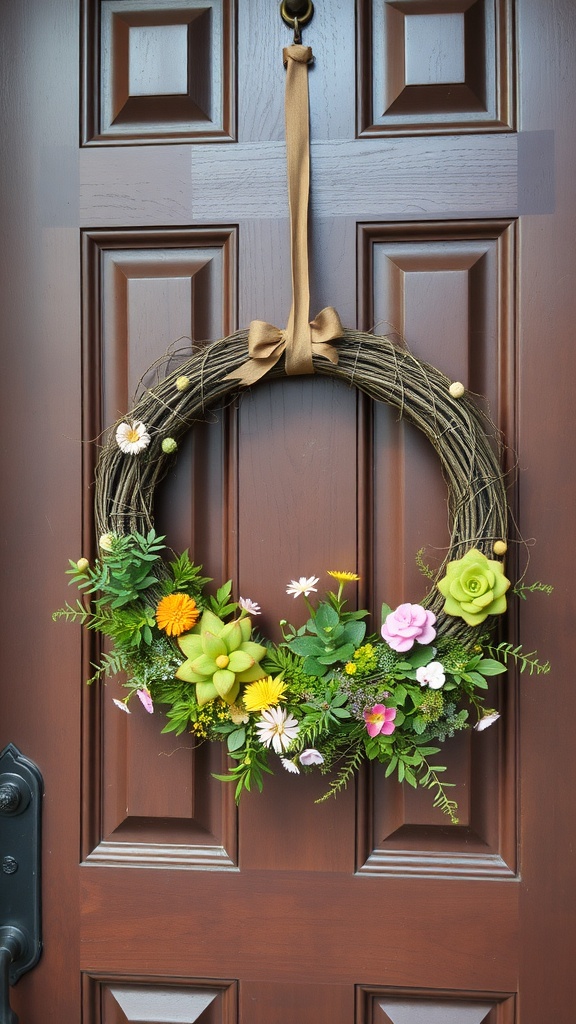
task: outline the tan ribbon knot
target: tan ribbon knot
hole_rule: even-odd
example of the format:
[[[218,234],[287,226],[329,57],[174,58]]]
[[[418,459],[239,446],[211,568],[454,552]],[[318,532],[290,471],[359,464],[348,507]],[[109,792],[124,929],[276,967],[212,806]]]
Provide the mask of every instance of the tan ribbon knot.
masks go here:
[[[254,319],[249,326],[248,340],[249,360],[236,370],[228,374],[225,379],[237,379],[246,385],[251,385],[260,379],[277,363],[289,344],[289,330],[282,330],[264,321]],[[335,364],[339,363],[336,349],[330,342],[343,337],[343,327],[338,314],[333,307],[326,307],[318,313],[308,326],[309,330],[311,353],[328,359]]]

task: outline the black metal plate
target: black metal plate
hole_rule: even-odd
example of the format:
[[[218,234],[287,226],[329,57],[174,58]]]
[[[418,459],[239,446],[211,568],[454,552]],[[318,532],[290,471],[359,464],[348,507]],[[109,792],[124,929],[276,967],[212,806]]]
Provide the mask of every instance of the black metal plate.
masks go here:
[[[10,984],[15,984],[19,977],[37,963],[41,952],[41,810],[43,782],[39,769],[12,744],[8,744],[0,754],[0,790],[13,795],[16,788],[21,796],[16,805],[0,811],[0,926],[12,926],[20,929],[26,939],[24,953],[10,966]]]

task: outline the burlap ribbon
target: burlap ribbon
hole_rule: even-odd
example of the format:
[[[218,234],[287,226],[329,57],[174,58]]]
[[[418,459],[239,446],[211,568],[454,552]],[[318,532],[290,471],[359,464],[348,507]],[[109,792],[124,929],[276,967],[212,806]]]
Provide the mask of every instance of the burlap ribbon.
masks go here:
[[[225,379],[239,379],[243,384],[251,384],[259,379],[285,354],[286,373],[290,375],[313,373],[312,354],[321,355],[335,363],[339,362],[336,350],[329,342],[343,336],[343,329],[337,312],[331,307],[324,308],[310,324],[309,319],[310,300],[308,254],[308,215],[310,176],[310,155],[308,92],[308,65],[313,59],[311,48],[295,44],[283,50],[286,77],[285,104],[287,169],[290,223],[292,286],[292,304],[286,329],[281,330],[263,321],[251,321],[248,338],[250,359]]]

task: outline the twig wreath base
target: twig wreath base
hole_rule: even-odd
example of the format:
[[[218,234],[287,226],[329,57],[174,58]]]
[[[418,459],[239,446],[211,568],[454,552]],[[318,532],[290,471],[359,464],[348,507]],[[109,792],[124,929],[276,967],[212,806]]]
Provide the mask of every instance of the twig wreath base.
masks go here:
[[[388,338],[346,329],[337,344],[338,364],[316,356],[313,360],[315,373],[358,389],[377,402],[387,403],[426,436],[438,454],[448,490],[448,503],[452,532],[445,562],[461,557],[471,546],[491,558],[494,544],[506,538],[508,513],[505,484],[498,460],[497,438],[487,436],[485,418],[466,393],[454,398],[450,391],[451,381],[441,371],[420,360]],[[152,437],[144,458],[126,458],[114,440],[114,431],[100,455],[96,471],[95,518],[97,534],[142,532],[153,526],[153,500],[156,487],[175,458],[162,449],[162,440],[169,436],[177,443],[194,424],[205,420],[211,408],[245,390],[226,376],[239,368],[247,358],[247,330],[242,330],[224,339],[210,343],[154,387],[146,390],[127,418],[144,422]],[[437,614],[444,630],[465,640],[472,639],[475,632],[462,621],[442,618],[442,596],[434,590],[423,603]],[[267,373],[267,380],[286,377],[282,362]],[[178,391],[175,381],[187,378],[188,384]]]
[[[381,761],[399,781],[433,790],[435,806],[457,823],[456,802],[448,797],[440,766],[431,762],[441,743],[460,729],[470,728],[469,713],[478,717],[474,728],[481,731],[500,718],[496,709],[484,706],[491,677],[505,673],[509,664],[532,674],[547,673],[550,666],[510,643],[492,641],[490,621],[507,610],[506,592],[511,585],[503,570],[508,509],[496,434],[465,389],[388,338],[347,330],[337,342],[338,359],[313,357],[314,372],[362,391],[374,401],[387,403],[428,438],[438,455],[447,484],[452,530],[447,557],[437,575],[425,570],[431,584],[422,604],[383,605],[381,631],[366,636],[366,610],[349,610],[342,592],[349,581],[360,579],[354,572],[327,570],[339,588],[314,604],[319,577],[293,579],[286,592],[304,601],[310,616],[303,626],[281,623],[282,642],[276,645],[252,630],[261,607],[251,599],[232,597],[232,582],[223,583],[213,595],[187,551],[174,557],[153,528],[154,491],[170,465],[182,436],[224,401],[233,402],[245,388],[232,376],[246,362],[248,331],[204,346],[152,387],[146,387],[131,413],[114,427],[96,466],[95,519],[100,551],[92,563],[85,557],[70,562],[69,574],[83,596],[53,615],[98,632],[113,642],[110,650],[101,653],[93,680],[122,675],[126,696],[113,702],[125,712],[134,694],[150,714],[158,704],[166,716],[165,733],[191,731],[197,740],[225,741],[232,767],[222,779],[236,784],[236,795],[263,784],[263,773],[271,773],[270,755],[292,774],[315,770],[333,774],[325,799],[344,788],[365,759]],[[510,592],[524,598],[529,591],[552,589],[539,583],[527,586],[521,582]],[[265,373],[270,380],[287,376],[282,361]]]

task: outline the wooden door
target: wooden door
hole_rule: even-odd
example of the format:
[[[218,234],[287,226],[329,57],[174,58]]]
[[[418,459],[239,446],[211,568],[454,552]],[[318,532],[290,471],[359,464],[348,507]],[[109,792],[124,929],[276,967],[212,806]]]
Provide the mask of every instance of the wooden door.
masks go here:
[[[374,771],[329,804],[315,805],[323,780],[276,776],[235,810],[231,792],[210,777],[222,764],[222,750],[160,735],[157,717],[117,714],[111,688],[84,688],[90,654],[79,632],[49,618],[65,598],[66,559],[90,552],[94,438],[127,407],[142,372],[169,348],[226,335],[256,317],[284,326],[290,301],[281,50],[291,38],[271,0],[33,0],[1,6],[2,172],[2,702],[0,747],[12,741],[40,765],[45,781],[43,879],[44,955],[11,996],[24,1024],[203,1021],[212,1024],[568,1024],[573,1020],[574,858],[571,635],[574,612],[570,542],[575,483],[571,440],[574,300],[574,4],[533,0],[320,0],[305,37],[317,60],[310,74],[312,150],[312,314],[330,302],[347,325],[401,333],[416,354],[488,398],[492,414],[517,453],[511,495],[523,536],[535,539],[529,576],[555,584],[554,596],[524,605],[508,624],[509,636],[553,661],[547,682],[509,677],[500,695],[504,719],[488,733],[454,740],[446,752],[461,809],[461,826],[451,826],[430,809],[427,793],[407,793]],[[295,608],[284,592],[288,579],[333,568],[359,569],[359,601],[373,608],[423,596],[414,552],[447,545],[444,485],[434,455],[384,407],[372,408],[355,390],[309,378],[264,383],[196,429],[158,500],[157,522],[218,580],[228,577],[266,609],[265,630]]]

